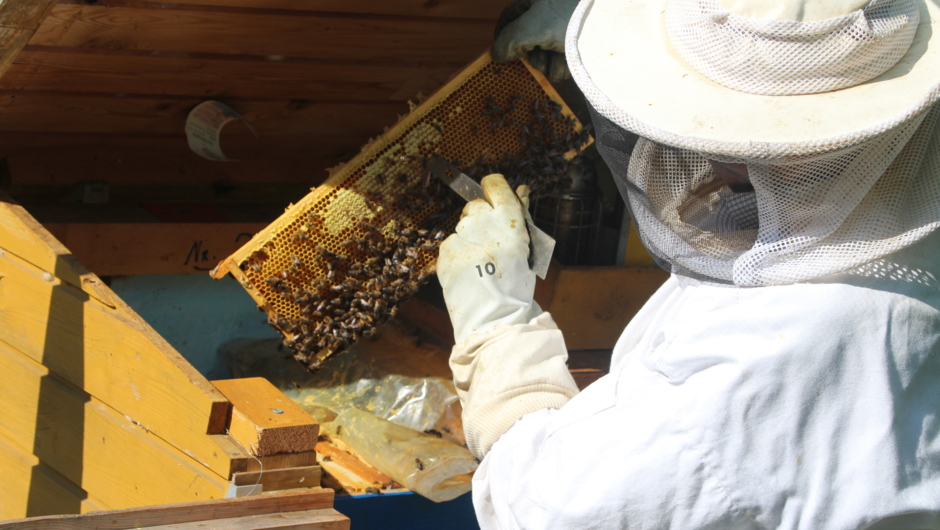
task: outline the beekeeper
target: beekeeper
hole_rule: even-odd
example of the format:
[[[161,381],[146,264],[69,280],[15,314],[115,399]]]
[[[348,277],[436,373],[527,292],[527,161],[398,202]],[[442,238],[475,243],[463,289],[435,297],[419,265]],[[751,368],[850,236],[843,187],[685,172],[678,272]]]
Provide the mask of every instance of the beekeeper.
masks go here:
[[[940,8],[931,0],[584,0],[575,6],[562,0],[539,0],[506,27],[495,43],[517,56],[534,48],[565,51],[568,67],[592,108],[598,148],[613,171],[647,248],[672,275],[629,324],[614,349],[609,374],[579,393],[568,372],[563,334],[533,300],[534,275],[527,265],[528,243],[521,202],[499,175],[483,180],[488,200],[468,203],[456,232],[441,247],[438,271],[457,338],[451,359],[470,449],[483,460],[474,478],[473,501],[483,528],[940,529],[940,197],[940,106]],[[539,39],[556,37],[568,26],[564,46]],[[641,137],[631,155],[630,132]]]

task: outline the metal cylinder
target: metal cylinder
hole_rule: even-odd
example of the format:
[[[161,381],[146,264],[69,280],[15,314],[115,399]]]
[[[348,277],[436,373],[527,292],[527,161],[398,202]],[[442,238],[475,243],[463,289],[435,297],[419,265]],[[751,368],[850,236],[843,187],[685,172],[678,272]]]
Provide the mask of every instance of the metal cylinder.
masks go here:
[[[533,206],[535,224],[557,240],[553,257],[565,265],[592,265],[596,256],[601,216],[601,206],[599,197],[595,191],[587,192],[571,192],[539,199]]]

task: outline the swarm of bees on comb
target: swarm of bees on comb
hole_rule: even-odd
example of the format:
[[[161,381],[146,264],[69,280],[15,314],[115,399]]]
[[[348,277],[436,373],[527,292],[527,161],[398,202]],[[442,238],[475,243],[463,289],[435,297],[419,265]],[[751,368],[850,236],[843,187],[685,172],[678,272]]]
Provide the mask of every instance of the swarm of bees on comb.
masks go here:
[[[255,297],[298,361],[313,371],[363,337],[371,336],[380,325],[396,315],[398,306],[417,291],[432,275],[440,243],[452,232],[465,201],[424,169],[426,157],[438,152],[478,182],[485,174],[503,173],[511,185],[529,184],[533,200],[568,189],[572,166],[580,163],[577,155],[591,140],[590,135],[560,103],[549,97],[523,64],[496,66],[486,60],[468,83],[512,74],[518,83],[528,77],[529,90],[481,96],[472,102],[451,99],[462,91],[454,90],[406,128],[397,126],[387,134],[400,133],[384,145],[366,147],[362,155],[297,205],[288,209],[277,228],[260,233],[243,250],[251,249],[244,258],[226,260],[236,265],[227,267]],[[420,132],[421,142],[408,142]]]

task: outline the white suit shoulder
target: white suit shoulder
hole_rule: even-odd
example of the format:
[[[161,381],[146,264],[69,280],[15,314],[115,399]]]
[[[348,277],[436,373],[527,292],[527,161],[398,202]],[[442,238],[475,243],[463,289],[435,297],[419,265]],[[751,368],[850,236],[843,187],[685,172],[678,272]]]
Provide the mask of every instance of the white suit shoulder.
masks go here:
[[[485,527],[524,528],[793,528],[838,529],[863,528],[878,521],[904,514],[910,520],[894,519],[895,528],[916,527],[940,512],[940,435],[935,427],[940,421],[940,292],[935,285],[863,280],[854,283],[849,277],[840,282],[737,289],[672,278],[651,300],[625,332],[616,349],[611,374],[593,384],[559,410],[534,412],[521,420],[500,439],[483,462],[474,485],[475,502]]]

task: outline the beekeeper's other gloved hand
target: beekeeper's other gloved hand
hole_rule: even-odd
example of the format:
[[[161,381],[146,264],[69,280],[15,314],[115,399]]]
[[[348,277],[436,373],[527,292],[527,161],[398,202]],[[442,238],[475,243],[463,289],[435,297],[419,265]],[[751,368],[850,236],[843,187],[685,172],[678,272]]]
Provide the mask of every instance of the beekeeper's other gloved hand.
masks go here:
[[[492,51],[493,58],[500,63],[516,60],[527,54],[530,63],[544,73],[554,83],[570,77],[564,54],[564,44],[567,25],[579,0],[516,0],[502,12],[497,24]]]
[[[528,265],[529,242],[524,209],[528,208],[528,188],[520,185],[517,197],[502,175],[494,174],[482,179],[482,185],[487,201],[480,199],[467,203],[455,233],[446,239],[441,246],[437,263],[437,272],[454,329],[456,343],[460,344],[468,335],[491,330],[499,326],[524,323],[541,314],[541,310],[533,299],[536,275]]]

